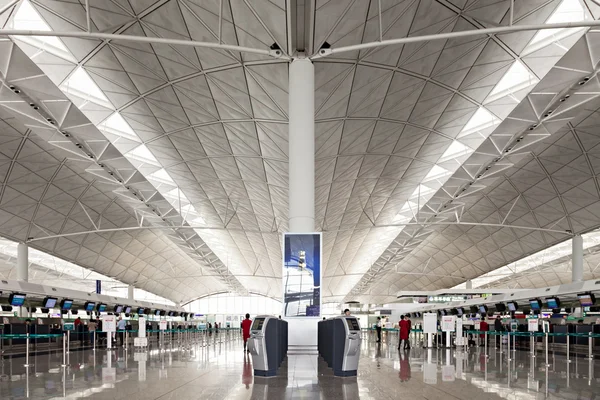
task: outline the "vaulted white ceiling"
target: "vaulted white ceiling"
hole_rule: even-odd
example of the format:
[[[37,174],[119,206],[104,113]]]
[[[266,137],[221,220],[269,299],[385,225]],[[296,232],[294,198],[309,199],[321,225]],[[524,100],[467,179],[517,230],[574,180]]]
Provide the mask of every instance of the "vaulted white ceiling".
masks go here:
[[[0,234],[15,240],[37,239],[31,244],[70,260],[180,302],[221,290],[248,291],[275,297],[281,296],[281,233],[287,231],[287,77],[288,59],[265,55],[196,47],[131,41],[69,38],[14,37],[3,41],[1,108],[7,126],[1,133],[3,195],[0,206],[8,221],[0,225]],[[592,162],[566,156],[565,143],[584,143],[574,124],[596,101],[597,37],[583,29],[486,35],[407,44],[336,54],[316,60],[316,228],[324,232],[324,275],[322,293],[326,302],[346,299],[390,300],[396,290],[450,287],[568,237],[564,234],[511,228],[440,225],[447,222],[495,223],[580,232],[600,225],[595,213],[599,196]],[[511,0],[403,0],[376,1],[307,1],[303,26],[295,22],[299,1],[106,0],[90,2],[91,32],[214,42],[263,49],[277,47],[290,56],[301,46],[310,55],[323,46],[341,47],[385,39],[508,25]],[[31,0],[6,8],[0,18],[6,28],[25,29],[35,16],[35,30],[86,31],[84,0]],[[599,9],[593,1],[517,0],[513,12],[515,25],[597,18]],[[45,236],[107,228],[127,227],[127,231],[38,240]],[[580,79],[593,77],[563,105],[560,113],[554,104]],[[136,239],[143,248],[130,252]],[[447,206],[460,190],[459,200]],[[41,106],[33,111],[28,100]]]

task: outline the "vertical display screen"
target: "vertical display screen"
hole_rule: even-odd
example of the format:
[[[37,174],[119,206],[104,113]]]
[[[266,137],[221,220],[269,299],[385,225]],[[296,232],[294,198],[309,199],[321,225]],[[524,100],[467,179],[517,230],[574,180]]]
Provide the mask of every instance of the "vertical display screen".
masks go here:
[[[547,298],[546,301],[549,309],[555,309],[560,308],[560,302],[558,298]]]
[[[321,234],[317,233],[304,234],[286,233],[283,238],[284,243],[282,272],[284,317],[319,317],[321,313],[321,261],[322,257]]]
[[[43,308],[53,308],[55,307],[57,302],[57,298],[48,297],[44,299],[43,304]]]
[[[85,305],[85,311],[86,311],[90,312],[94,310],[96,304],[93,302],[86,302]]]

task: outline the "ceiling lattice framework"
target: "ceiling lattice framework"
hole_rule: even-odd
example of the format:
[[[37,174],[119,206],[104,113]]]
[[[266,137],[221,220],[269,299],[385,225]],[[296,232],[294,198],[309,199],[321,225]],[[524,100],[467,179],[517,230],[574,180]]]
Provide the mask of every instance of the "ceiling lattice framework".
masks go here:
[[[486,147],[493,136],[500,143],[502,123],[533,88],[531,82],[544,79],[584,32],[580,29],[536,50],[527,47],[537,32],[525,32],[408,44],[338,55],[316,60],[316,201],[317,229],[324,231],[324,275],[322,292],[327,301],[339,301],[347,295],[386,293],[394,289],[373,289],[372,282],[388,275],[387,269],[403,268],[405,256],[414,251],[415,263],[422,263],[421,241],[406,240],[425,233],[415,226],[399,227],[398,216],[417,191],[417,212],[431,210],[464,179],[464,175],[490,155]],[[86,94],[67,89],[68,98],[98,130],[81,136],[90,150],[96,141],[110,142],[119,165],[126,164],[147,189],[145,199],[160,198],[168,223],[187,224],[187,214],[165,199],[165,187],[178,189],[198,212],[204,225],[220,229],[186,230],[167,237],[182,249],[193,249],[194,262],[185,267],[193,271],[216,270],[222,285],[276,297],[281,293],[279,277],[281,258],[280,233],[287,229],[287,61],[266,56],[211,49],[124,41],[103,41],[62,38],[70,56],[59,56],[18,38],[12,38],[50,80],[64,91],[81,66],[106,98],[106,103],[90,100]],[[98,3],[91,1],[91,30],[97,32],[217,42],[266,49],[275,44],[287,54],[293,54],[285,1],[239,1],[208,2],[196,0],[109,0]],[[381,1],[382,39],[476,29],[508,24],[510,0]],[[345,1],[315,2],[308,25],[314,27],[307,48],[311,52],[327,43],[334,47],[379,40],[379,2]],[[84,1],[30,0],[34,8],[52,30],[86,30]],[[515,24],[543,24],[562,2],[558,0],[515,1],[514,20]],[[532,80],[517,93],[493,98],[495,88],[517,60]],[[104,129],[116,111],[136,135],[129,137]],[[495,121],[491,126],[464,132],[482,106]],[[144,145],[153,161],[133,159],[128,154]],[[465,198],[460,217],[482,218]],[[471,150],[451,157],[445,156],[456,143]],[[599,6],[585,0],[585,11],[596,19]],[[161,184],[151,177],[163,169],[172,180]],[[427,288],[433,276],[409,280]],[[16,7],[1,15],[9,27]],[[446,173],[429,180],[433,167],[442,168]],[[131,224],[139,223],[139,213],[130,207]],[[513,253],[518,259],[532,250],[526,246]],[[463,267],[448,268],[443,273],[455,273]],[[578,72],[565,73],[565,81],[573,78]],[[536,223],[512,218],[509,223]],[[448,234],[463,227],[448,227]],[[44,97],[30,88],[31,96]],[[499,262],[473,272],[488,270]],[[552,236],[544,244],[559,240]]]

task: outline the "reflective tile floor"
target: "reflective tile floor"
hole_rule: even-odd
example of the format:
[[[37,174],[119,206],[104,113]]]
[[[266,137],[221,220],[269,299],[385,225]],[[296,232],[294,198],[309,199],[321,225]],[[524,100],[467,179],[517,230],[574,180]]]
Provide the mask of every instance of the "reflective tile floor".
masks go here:
[[[547,363],[545,353],[540,351],[533,359],[527,351],[512,352],[509,360],[506,351],[501,355],[496,349],[489,349],[489,359],[482,348],[472,348],[467,352],[452,350],[428,350],[417,348],[400,353],[394,344],[378,344],[370,340],[364,340],[357,378],[336,378],[324,363],[313,356],[289,356],[275,378],[254,378],[251,358],[242,352],[241,342],[238,338],[220,343],[213,338],[209,347],[193,346],[187,349],[174,348],[161,351],[152,349],[142,353],[120,349],[109,351],[104,350],[73,352],[69,355],[68,368],[62,369],[62,353],[32,357],[28,375],[24,366],[24,358],[4,359],[0,369],[0,399],[8,400],[28,398],[37,399],[87,398],[92,399],[170,399],[174,400],[195,399],[433,399],[587,399],[600,399],[600,366],[600,362],[577,358],[568,363],[565,356],[549,352]]]

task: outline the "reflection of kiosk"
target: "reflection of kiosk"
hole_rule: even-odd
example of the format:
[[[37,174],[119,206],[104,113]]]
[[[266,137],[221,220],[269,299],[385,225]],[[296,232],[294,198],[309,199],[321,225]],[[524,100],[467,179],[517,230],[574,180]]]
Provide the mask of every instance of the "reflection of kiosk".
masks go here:
[[[254,372],[254,376],[275,376],[278,368],[283,361],[287,353],[287,341],[288,335],[287,322],[276,317],[272,316],[257,316],[254,320],[252,325],[248,342],[248,348],[253,360]]]
[[[339,316],[319,322],[318,329],[318,337],[319,341],[318,348],[320,354],[327,363],[334,371],[334,376],[356,376],[360,354],[361,339],[359,322],[355,317],[347,316]]]

